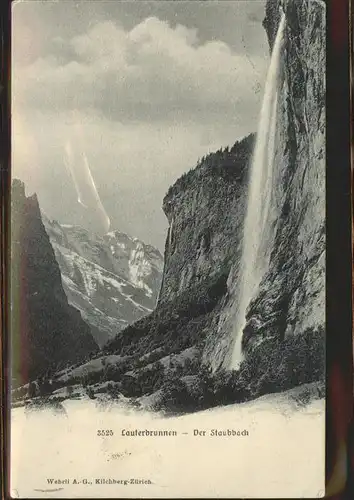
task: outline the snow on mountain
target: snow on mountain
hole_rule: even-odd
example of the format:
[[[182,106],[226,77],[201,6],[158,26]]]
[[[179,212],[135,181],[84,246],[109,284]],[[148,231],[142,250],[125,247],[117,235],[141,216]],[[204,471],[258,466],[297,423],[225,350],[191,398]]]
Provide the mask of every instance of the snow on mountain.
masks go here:
[[[78,226],[60,224],[56,221],[51,221],[42,213],[42,218],[60,268],[64,289],[70,303],[79,310],[86,321],[97,329],[94,334],[96,342],[101,346],[111,337],[128,325],[152,311],[156,303],[160,287],[163,268],[163,257],[157,249],[125,234],[118,231],[111,232],[102,237],[92,233]]]

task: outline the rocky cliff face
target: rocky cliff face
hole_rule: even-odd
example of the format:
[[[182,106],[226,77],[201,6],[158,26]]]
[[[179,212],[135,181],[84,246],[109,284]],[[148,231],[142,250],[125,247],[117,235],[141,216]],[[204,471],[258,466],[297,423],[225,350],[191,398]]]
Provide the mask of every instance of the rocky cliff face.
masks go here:
[[[248,308],[246,325],[243,337],[243,345],[246,350],[266,337],[281,339],[293,335],[300,335],[307,330],[318,330],[325,327],[325,18],[325,4],[320,0],[268,0],[264,25],[267,31],[269,42],[272,47],[279,21],[279,7],[282,2],[286,18],[286,22],[279,88],[279,100],[275,151],[277,192],[278,219],[275,239],[273,243],[269,268],[262,281],[259,292]],[[227,354],[230,350],[230,336],[237,300],[237,284],[238,265],[236,261],[229,276],[229,297],[221,314],[217,335],[223,342],[210,342],[204,354],[205,360],[210,362],[215,369],[228,362]]]
[[[76,362],[97,351],[98,347],[92,336],[90,328],[83,320],[79,312],[69,305],[62,284],[60,271],[51,245],[43,224],[36,195],[26,198],[24,184],[14,179],[12,191],[11,250],[11,312],[10,316],[12,347],[12,376],[16,385],[43,375],[68,362]]]
[[[196,168],[183,176],[172,186],[163,201],[163,208],[169,222],[169,226],[165,249],[165,264],[163,282],[159,299],[160,303],[172,300],[178,295],[206,280],[229,272],[232,263],[239,256],[244,214],[248,165],[255,137],[251,135],[231,147],[212,154],[202,160]]]
[[[103,236],[91,233],[78,226],[61,225],[55,221],[51,221],[42,213],[43,220],[57,259],[62,277],[64,289],[70,304],[79,310],[86,322],[94,327],[95,337],[96,342],[102,347],[106,341],[128,325],[139,319],[152,311],[155,306],[161,283],[163,264],[163,257],[157,249],[125,234],[118,231],[111,232]]]
[[[276,161],[281,166],[278,173],[282,188],[279,194],[280,218],[268,273],[264,278],[260,292],[251,306],[248,315],[245,342],[265,333],[282,337],[301,334],[308,328],[315,329],[324,328],[325,320],[325,75],[326,55],[325,32],[326,24],[325,3],[320,0],[283,1],[287,21],[283,67],[283,77],[280,89],[281,104],[277,118],[278,128]],[[275,32],[270,19],[267,15],[265,24],[269,33]],[[268,12],[271,5],[277,2],[268,2]]]

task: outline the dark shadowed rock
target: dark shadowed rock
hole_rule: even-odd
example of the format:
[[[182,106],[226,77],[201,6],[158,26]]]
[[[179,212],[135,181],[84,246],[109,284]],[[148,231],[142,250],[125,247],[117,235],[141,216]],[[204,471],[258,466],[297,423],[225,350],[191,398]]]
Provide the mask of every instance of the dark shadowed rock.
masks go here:
[[[198,283],[223,273],[228,273],[232,264],[239,256],[243,225],[248,166],[254,143],[254,135],[250,135],[230,148],[209,155],[201,161],[195,169],[183,175],[169,190],[163,201],[163,208],[169,222],[169,228],[165,248],[165,266],[160,297],[160,302],[170,301],[179,294],[184,293]]]
[[[26,197],[24,184],[14,179],[12,190],[11,253],[11,308],[12,372],[15,384],[21,384],[43,375],[68,362],[78,361],[97,350],[97,345],[93,339],[89,326],[83,321],[79,312],[69,305],[62,286],[60,271],[53,250],[41,219],[40,211],[36,195]]]

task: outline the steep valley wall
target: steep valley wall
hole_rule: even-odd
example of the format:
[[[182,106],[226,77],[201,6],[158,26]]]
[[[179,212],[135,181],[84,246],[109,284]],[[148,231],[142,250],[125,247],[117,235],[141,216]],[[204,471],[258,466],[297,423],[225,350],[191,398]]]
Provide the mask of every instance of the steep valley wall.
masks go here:
[[[60,272],[53,250],[43,224],[36,195],[26,197],[24,184],[14,179],[11,198],[12,203],[10,272],[11,284],[11,307],[10,318],[12,361],[12,376],[13,386],[21,385],[38,377],[49,376],[57,369],[69,362],[78,362],[94,354],[98,349],[90,328],[83,320],[79,312],[69,304],[63,288]]]

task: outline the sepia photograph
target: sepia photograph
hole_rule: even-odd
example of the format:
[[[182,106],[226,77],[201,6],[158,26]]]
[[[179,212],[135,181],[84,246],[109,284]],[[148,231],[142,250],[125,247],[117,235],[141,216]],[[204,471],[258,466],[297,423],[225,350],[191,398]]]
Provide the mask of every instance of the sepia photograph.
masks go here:
[[[326,294],[326,9],[325,0],[90,0],[41,1],[25,0],[12,4],[11,135],[11,265],[10,280],[11,450],[10,493],[13,498],[317,498],[325,496]]]

